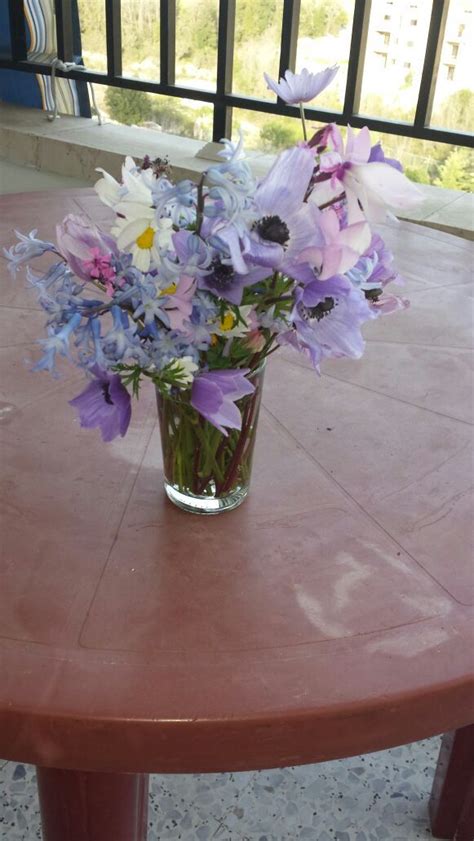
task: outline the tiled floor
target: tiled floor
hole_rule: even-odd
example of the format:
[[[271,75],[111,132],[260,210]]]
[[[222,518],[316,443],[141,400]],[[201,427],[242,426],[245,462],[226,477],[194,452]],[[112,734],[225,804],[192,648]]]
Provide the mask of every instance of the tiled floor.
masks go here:
[[[317,765],[259,772],[209,775],[154,775],[151,780],[149,841],[412,841],[431,838],[427,814],[427,806],[440,740],[435,738],[395,749]],[[39,841],[41,834],[33,767],[0,761],[0,841]]]

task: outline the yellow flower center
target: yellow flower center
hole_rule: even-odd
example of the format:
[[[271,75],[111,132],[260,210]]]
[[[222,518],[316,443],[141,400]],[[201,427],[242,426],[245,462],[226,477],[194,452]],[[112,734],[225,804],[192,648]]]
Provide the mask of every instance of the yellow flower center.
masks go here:
[[[137,237],[136,242],[137,246],[142,249],[147,250],[151,249],[154,240],[155,232],[153,228],[150,226],[145,229],[145,231]]]
[[[221,321],[220,326],[222,331],[229,331],[235,326],[236,320],[232,312],[228,312]]]
[[[176,292],[177,286],[176,282],[172,282],[169,286],[162,290],[160,294],[163,295],[172,295]]]

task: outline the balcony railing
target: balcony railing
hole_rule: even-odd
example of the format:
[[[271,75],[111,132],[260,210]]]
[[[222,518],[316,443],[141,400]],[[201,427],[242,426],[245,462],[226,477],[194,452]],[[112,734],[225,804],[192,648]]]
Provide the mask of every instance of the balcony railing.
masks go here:
[[[122,73],[121,17],[121,0],[104,0],[106,19],[107,73],[73,68],[67,72],[68,78],[169,96],[196,100],[213,105],[213,140],[218,141],[231,135],[233,107],[277,115],[298,117],[298,110],[279,99],[273,102],[232,93],[236,0],[219,0],[217,59],[217,79],[214,91],[186,87],[175,83],[176,0],[160,0],[160,81],[130,78]],[[342,111],[331,111],[305,108],[308,119],[370,128],[380,132],[470,147],[474,146],[473,136],[467,133],[434,127],[430,124],[440,58],[450,0],[433,0],[431,16],[415,115],[412,122],[381,119],[360,114],[361,90],[372,0],[355,0],[347,78]],[[0,58],[0,67],[38,74],[51,75],[51,63],[28,60],[26,29],[23,0],[9,0],[10,28],[10,56]],[[280,76],[288,69],[295,70],[301,0],[284,0],[282,13],[279,66]],[[73,17],[72,0],[55,0],[58,58],[65,62],[73,61]],[[67,74],[58,69],[58,77]]]

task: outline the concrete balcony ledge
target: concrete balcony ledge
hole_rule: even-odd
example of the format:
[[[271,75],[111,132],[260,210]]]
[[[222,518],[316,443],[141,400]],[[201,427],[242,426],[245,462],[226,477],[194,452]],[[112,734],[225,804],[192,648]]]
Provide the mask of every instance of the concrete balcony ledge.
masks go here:
[[[0,156],[4,163],[0,162],[0,192],[15,192],[59,186],[86,186],[94,183],[98,176],[95,168],[102,167],[118,178],[123,160],[127,154],[140,160],[144,155],[168,157],[176,178],[194,178],[207,168],[215,150],[215,145],[150,129],[109,124],[99,125],[91,119],[64,116],[50,123],[42,111],[0,103]],[[413,212],[403,214],[402,218],[470,239],[474,239],[474,203],[472,194],[426,185],[419,185],[424,197],[422,204]],[[254,175],[261,176],[266,174],[274,156],[250,152],[249,159]],[[21,172],[26,166],[28,173]]]

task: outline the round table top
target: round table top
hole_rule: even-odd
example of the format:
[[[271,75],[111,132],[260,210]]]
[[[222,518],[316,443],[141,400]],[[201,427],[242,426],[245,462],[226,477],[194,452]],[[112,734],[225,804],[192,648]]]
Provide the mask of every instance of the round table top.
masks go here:
[[[239,509],[211,519],[185,513],[167,501],[162,488],[161,457],[153,390],[144,388],[127,437],[104,445],[97,431],[80,430],[68,401],[82,389],[83,375],[64,364],[60,380],[28,370],[45,317],[21,275],[11,280],[4,259],[0,260],[2,387],[1,403],[0,756],[50,766],[88,770],[178,772],[236,770],[311,762],[387,747],[465,725],[473,720],[473,577],[469,491],[471,475],[470,246],[465,240],[404,222],[382,230],[406,279],[412,309],[366,325],[367,353],[360,361],[340,360],[326,365],[320,379],[292,350],[274,355],[268,366],[250,497]],[[67,212],[83,212],[101,223],[110,218],[91,190],[5,196],[0,201],[1,245],[11,244],[13,227],[52,239],[55,225]]]

